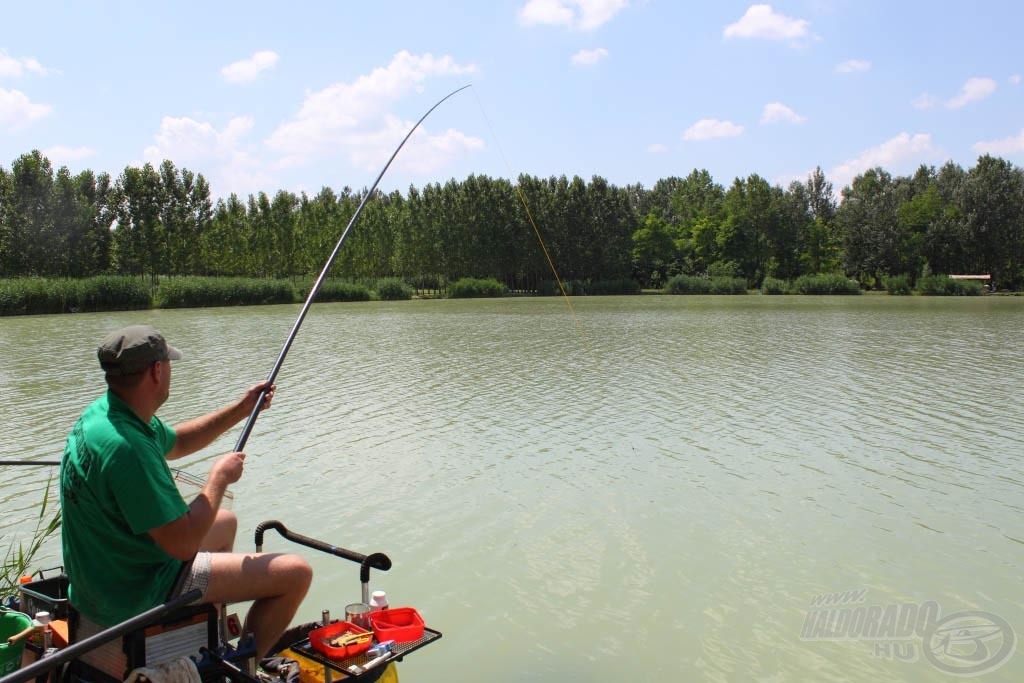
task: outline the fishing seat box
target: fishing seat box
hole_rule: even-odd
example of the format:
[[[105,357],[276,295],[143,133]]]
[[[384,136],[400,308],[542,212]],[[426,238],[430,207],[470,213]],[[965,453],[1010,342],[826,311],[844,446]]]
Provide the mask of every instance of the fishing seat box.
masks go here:
[[[151,666],[174,661],[187,656],[199,658],[201,646],[216,651],[218,639],[218,612],[211,604],[187,606],[171,612],[158,622],[134,631],[81,655],[71,666],[72,679],[86,680],[92,683],[117,683],[125,680],[133,669],[144,666]],[[70,627],[72,642],[77,642],[104,630],[72,610]]]
[[[118,683],[125,680],[130,671],[141,666],[151,666],[173,661],[186,656],[199,656],[201,646],[215,651],[218,643],[219,615],[214,605],[205,604],[182,607],[168,614],[158,622],[124,635],[82,655],[70,668],[71,680],[83,680],[92,683]],[[84,619],[68,601],[68,578],[60,567],[60,575],[28,582],[20,586],[25,612],[30,616],[40,611],[48,611],[56,619],[67,619],[71,644],[101,632],[103,628]]]

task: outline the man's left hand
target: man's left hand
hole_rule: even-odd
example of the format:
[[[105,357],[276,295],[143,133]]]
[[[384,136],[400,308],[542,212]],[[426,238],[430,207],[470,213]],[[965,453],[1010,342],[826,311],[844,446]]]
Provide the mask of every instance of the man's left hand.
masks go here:
[[[251,413],[261,393],[267,388],[267,392],[263,399],[261,410],[265,410],[270,409],[276,386],[264,381],[250,387],[246,392],[242,400],[247,413]]]

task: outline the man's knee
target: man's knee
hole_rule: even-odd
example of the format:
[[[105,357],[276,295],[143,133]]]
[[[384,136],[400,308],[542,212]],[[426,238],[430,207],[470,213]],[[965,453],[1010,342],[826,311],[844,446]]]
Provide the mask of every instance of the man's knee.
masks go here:
[[[224,509],[218,509],[214,524],[221,526],[227,534],[228,532],[233,539],[237,531],[238,523],[237,517],[232,511]]]
[[[304,595],[311,583],[313,574],[311,565],[303,557],[296,555],[285,555],[288,561],[284,569],[289,588],[296,592],[301,591]]]

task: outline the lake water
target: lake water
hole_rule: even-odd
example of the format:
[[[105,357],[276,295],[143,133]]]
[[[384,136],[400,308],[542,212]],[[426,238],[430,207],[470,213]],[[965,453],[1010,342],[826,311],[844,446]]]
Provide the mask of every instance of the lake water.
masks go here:
[[[1024,473],[1024,298],[820,297],[641,297],[574,298],[574,316],[561,298],[314,305],[281,372],[274,407],[261,416],[248,443],[246,474],[233,488],[240,550],[250,550],[255,524],[277,518],[291,530],[361,552],[386,552],[395,566],[370,578],[397,605],[414,605],[445,638],[400,665],[403,681],[948,681],[974,655],[999,666],[983,680],[1024,680],[1024,653],[1004,657],[1011,639],[1024,634]],[[159,414],[172,424],[230,402],[269,372],[299,309],[295,306],[0,318],[0,459],[56,459],[77,413],[104,388],[93,350],[106,331],[135,322],[154,323],[187,357],[174,365],[171,398]],[[299,551],[313,562],[317,578],[298,618],[312,621],[325,607],[337,615],[360,595],[357,566],[295,546],[269,531],[264,549]],[[2,504],[4,544],[29,528],[47,471],[5,468]],[[871,640],[864,624],[890,613],[911,619],[930,603],[954,637],[942,643],[940,632],[897,635],[883,617]],[[241,426],[184,464],[187,471],[203,477],[217,453],[231,449]],[[860,603],[812,608],[815,596],[850,590]],[[845,620],[844,638],[829,638],[816,619]],[[59,562],[58,550],[50,543],[44,562]]]

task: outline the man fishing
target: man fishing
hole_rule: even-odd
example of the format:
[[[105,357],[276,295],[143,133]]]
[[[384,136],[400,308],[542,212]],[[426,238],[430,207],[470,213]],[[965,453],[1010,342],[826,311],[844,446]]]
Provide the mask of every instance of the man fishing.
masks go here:
[[[254,600],[246,619],[245,630],[254,633],[258,657],[266,654],[287,627],[309,588],[313,572],[304,558],[289,554],[232,552],[237,521],[233,513],[220,509],[225,490],[243,475],[244,452],[230,452],[217,458],[201,492],[190,504],[182,499],[166,461],[186,456],[205,447],[252,412],[263,395],[262,410],[270,407],[275,387],[266,382],[251,386],[239,400],[207,415],[170,428],[154,414],[170,395],[171,361],[183,357],[155,328],[138,324],[113,332],[104,339],[96,351],[108,385],[107,392],[87,407],[69,435],[61,466],[62,539],[64,560],[69,580],[69,600],[85,619],[107,628],[195,588],[204,591],[199,602],[216,604]]]

